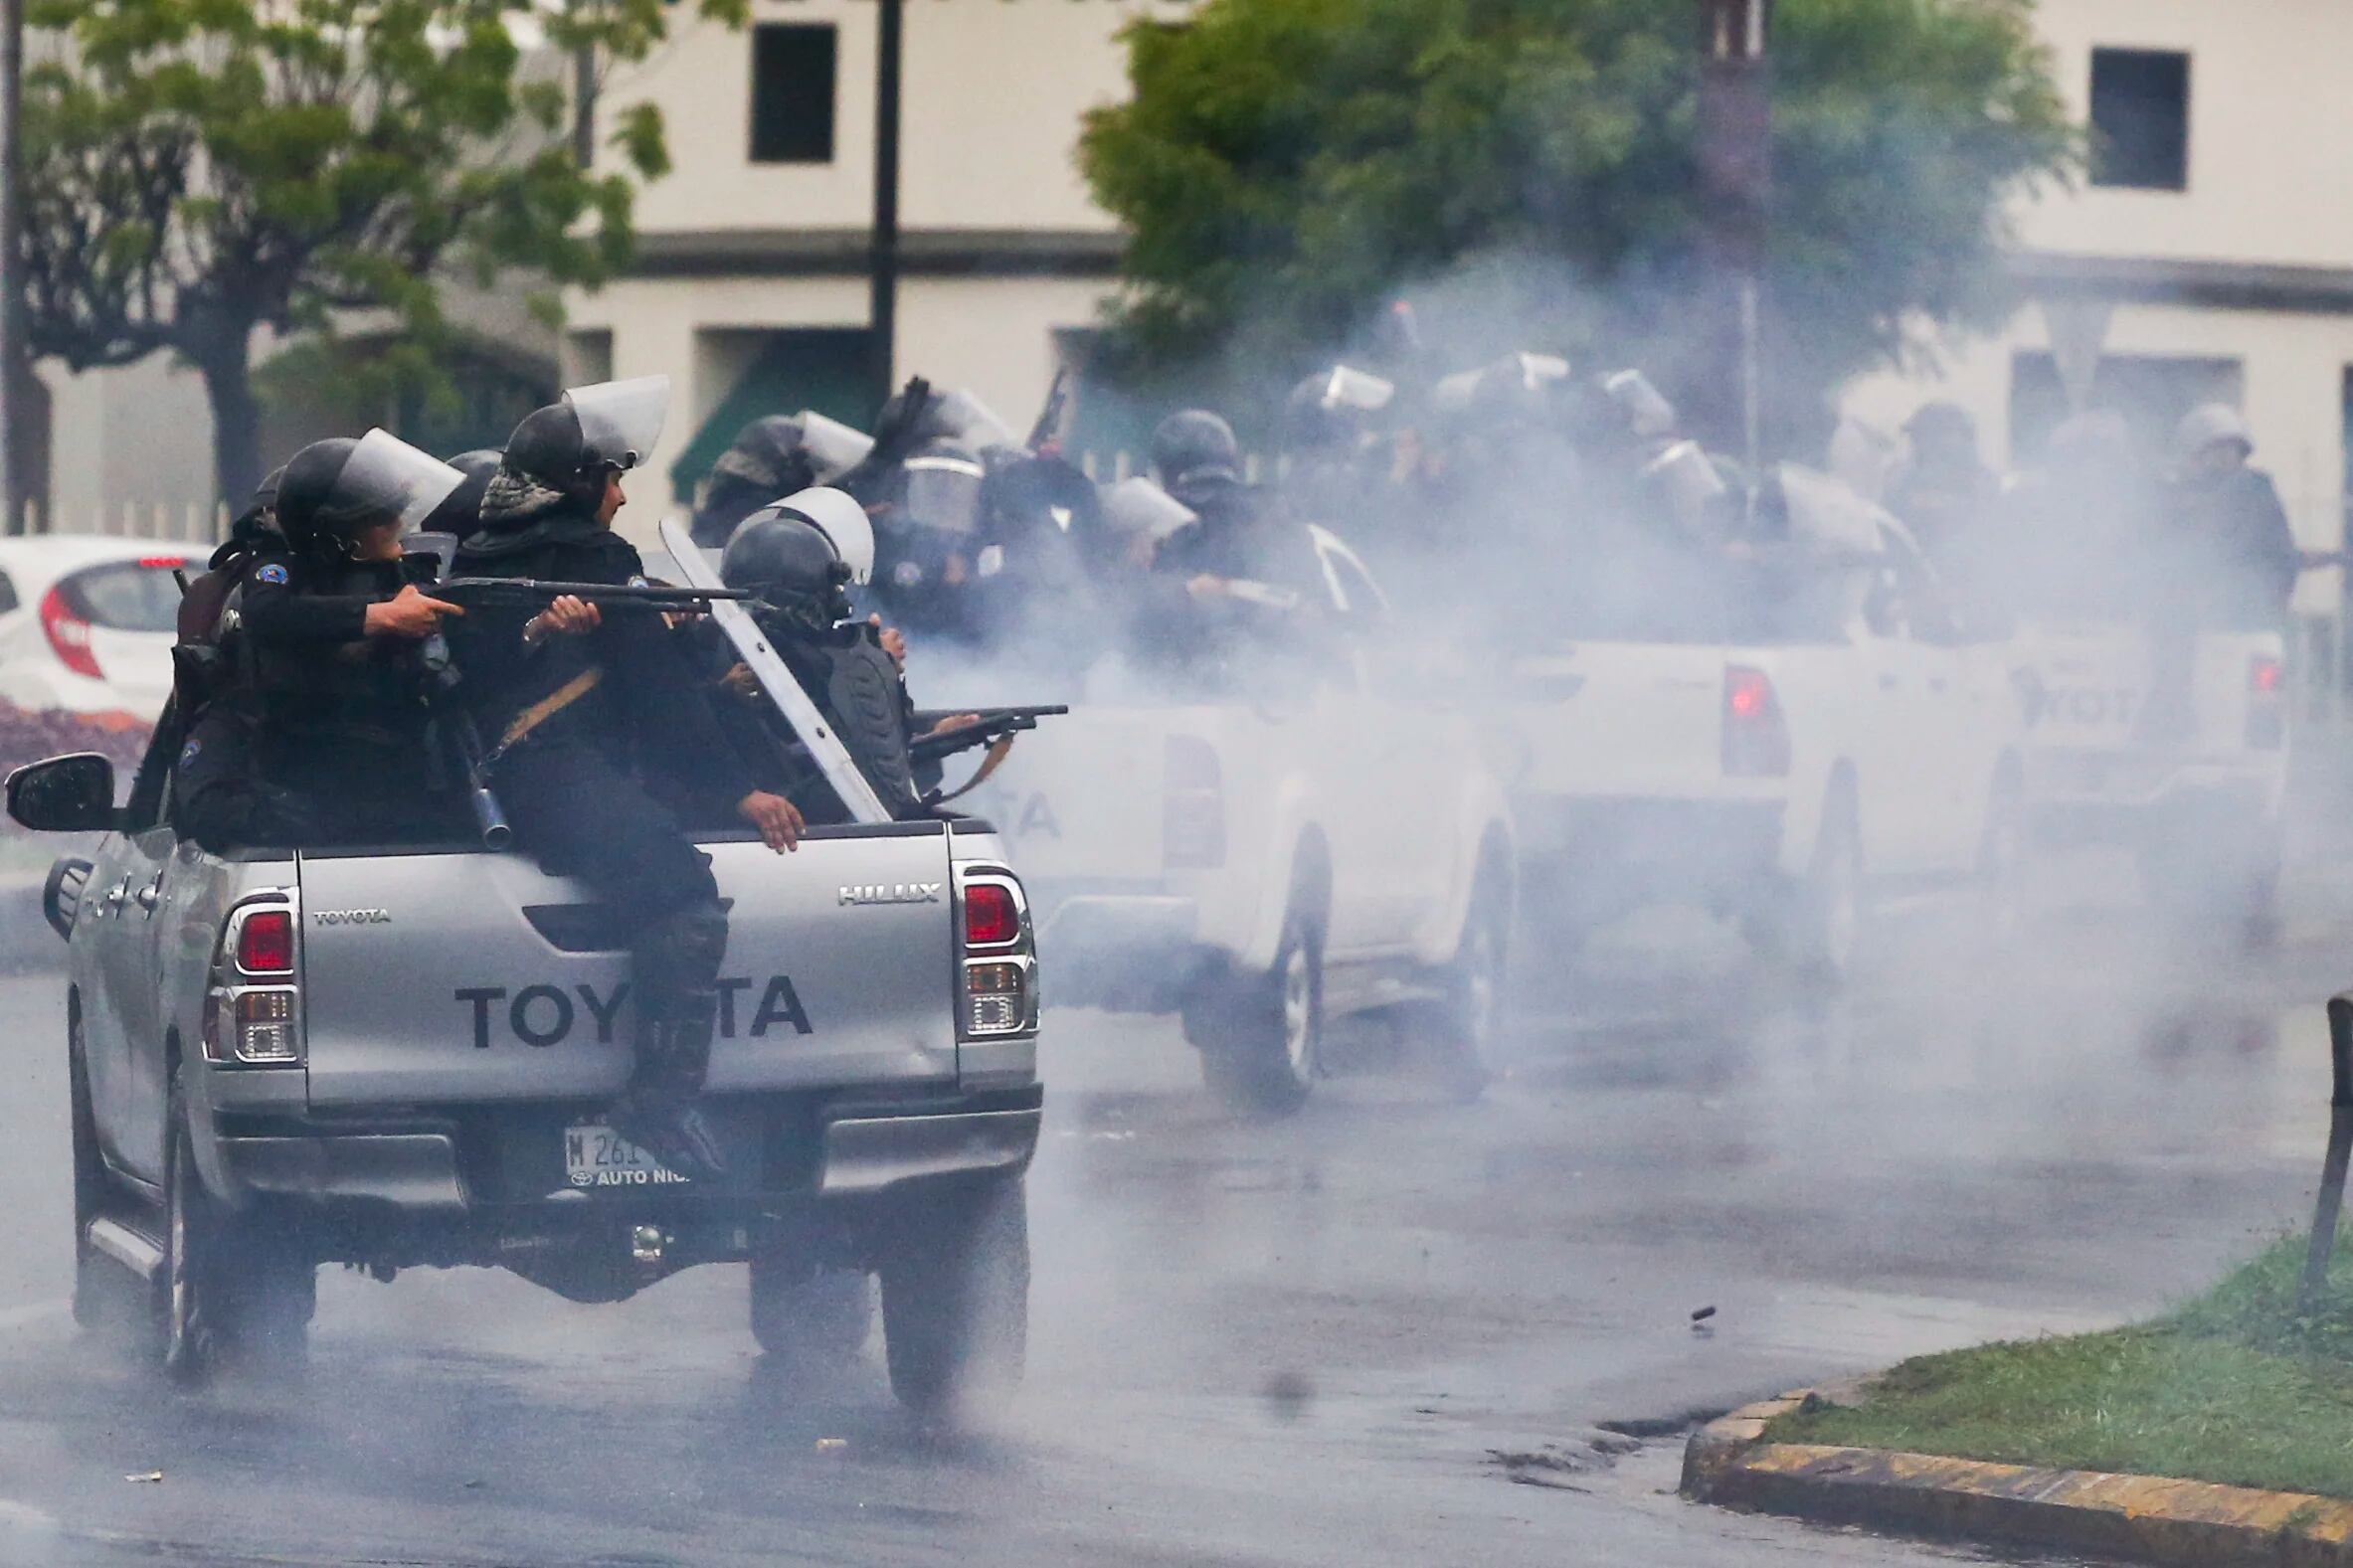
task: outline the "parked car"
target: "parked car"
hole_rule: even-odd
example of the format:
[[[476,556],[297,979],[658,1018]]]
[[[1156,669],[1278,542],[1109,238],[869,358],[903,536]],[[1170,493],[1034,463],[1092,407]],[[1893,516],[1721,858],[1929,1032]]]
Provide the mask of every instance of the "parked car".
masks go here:
[[[121,711],[150,722],[161,709],[172,684],[171,656],[180,590],[174,570],[202,571],[201,547],[130,538],[52,534],[0,539],[0,699],[32,711],[55,709],[88,714]]]

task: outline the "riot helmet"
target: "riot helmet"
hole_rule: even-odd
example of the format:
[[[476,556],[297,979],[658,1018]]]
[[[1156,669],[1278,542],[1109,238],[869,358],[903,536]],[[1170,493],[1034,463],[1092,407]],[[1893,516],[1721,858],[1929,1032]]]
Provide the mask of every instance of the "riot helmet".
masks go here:
[[[502,459],[502,453],[497,448],[479,448],[452,456],[447,463],[461,475],[461,482],[442,500],[420,526],[422,531],[446,533],[461,541],[479,529],[481,503]]]
[[[863,506],[841,489],[816,487],[801,490],[776,504],[803,519],[824,535],[848,570],[850,584],[862,586],[871,582],[876,552],[873,528]]]
[[[1343,364],[1313,374],[1295,386],[1285,402],[1284,433],[1286,450],[1306,452],[1353,445],[1370,416],[1388,407],[1395,395],[1393,383]]]
[[[2249,426],[2239,411],[2223,403],[2209,403],[2192,410],[2178,425],[2175,437],[2176,454],[2185,460],[2198,461],[2219,445],[2236,447],[2238,459],[2243,461],[2254,451],[2254,443]]]
[[[548,489],[575,495],[601,486],[607,472],[627,471],[645,459],[658,437],[666,416],[670,380],[664,375],[566,390],[560,402],[536,410],[517,426],[503,450],[504,467]]]
[[[1624,369],[1607,376],[1602,383],[1604,391],[1623,419],[1626,433],[1640,440],[1663,439],[1676,434],[1680,423],[1676,409],[1640,370]]]
[[[754,512],[739,524],[721,554],[720,573],[727,588],[755,593],[779,617],[796,630],[812,634],[821,632],[848,616],[849,607],[844,590],[852,574],[829,538],[791,502],[778,502]]]
[[[973,534],[979,527],[987,468],[971,450],[954,441],[934,440],[926,442],[901,464],[900,507],[907,522],[952,534]]]
[[[286,465],[276,495],[278,528],[295,549],[307,553],[336,553],[348,547],[363,531],[393,522],[413,530],[465,479],[462,473],[377,428],[358,440],[337,436],[302,447]]]
[[[1198,480],[1215,479],[1239,482],[1242,456],[1230,424],[1213,412],[1198,408],[1181,410],[1165,418],[1151,436],[1150,462],[1164,488],[1171,490]]]
[[[828,484],[866,460],[876,444],[873,437],[811,410],[804,410],[797,417],[804,448],[810,457],[814,481]]]
[[[729,488],[739,487],[773,498],[802,489],[814,482],[813,463],[805,442],[802,422],[791,416],[762,417],[743,428],[712,467],[713,490],[717,490],[724,480]]]

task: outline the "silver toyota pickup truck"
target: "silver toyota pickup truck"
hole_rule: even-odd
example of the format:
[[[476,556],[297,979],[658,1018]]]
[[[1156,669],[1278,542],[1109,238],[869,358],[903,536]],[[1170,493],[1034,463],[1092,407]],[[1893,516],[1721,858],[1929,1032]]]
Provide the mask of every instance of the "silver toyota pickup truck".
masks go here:
[[[30,765],[7,780],[7,810],[27,828],[103,833],[92,858],[62,858],[49,876],[44,908],[70,947],[67,986],[79,1319],[128,1330],[141,1352],[181,1379],[302,1351],[320,1264],[344,1263],[386,1280],[408,1267],[498,1266],[575,1301],[614,1302],[698,1263],[749,1263],[753,1333],[775,1355],[855,1351],[869,1328],[868,1278],[877,1276],[890,1379],[903,1404],[930,1414],[1008,1388],[1023,1356],[1028,1266],[1022,1179],[1038,1136],[1037,978],[1027,902],[992,828],[972,818],[815,827],[793,855],[776,857],[748,832],[703,840],[732,916],[708,1105],[728,1147],[730,1176],[707,1187],[677,1178],[599,1122],[629,1071],[627,911],[479,843],[213,855],[176,834],[163,806],[170,756],[149,756],[120,807],[110,764],[87,753]]]

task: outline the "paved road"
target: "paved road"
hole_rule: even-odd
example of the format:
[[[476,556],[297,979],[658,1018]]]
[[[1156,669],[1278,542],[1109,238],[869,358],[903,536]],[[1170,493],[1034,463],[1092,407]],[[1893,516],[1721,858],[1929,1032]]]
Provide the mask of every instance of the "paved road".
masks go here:
[[[898,1420],[873,1361],[820,1386],[788,1387],[752,1350],[740,1271],[691,1273],[619,1307],[575,1307],[501,1275],[413,1273],[390,1286],[329,1274],[307,1383],[178,1396],[112,1366],[64,1320],[68,1255],[56,982],[35,974],[0,981],[0,1029],[16,1056],[0,1119],[11,1184],[0,1233],[0,1562],[1189,1564],[1871,1564],[1950,1561],[1935,1549],[1694,1508],[1671,1496],[1679,1445],[1664,1436],[1615,1456],[1592,1446],[1601,1422],[1651,1434],[1749,1396],[1980,1337],[2093,1326],[2161,1306],[2301,1216],[2318,1159],[2326,1083],[2316,1000],[2353,971],[2332,958],[2346,912],[2306,898],[2283,954],[2252,969],[2158,945],[2094,902],[2051,915],[2020,965],[1974,967],[1933,918],[1911,923],[1878,955],[1881,980],[1835,1009],[1782,995],[1713,933],[1637,929],[1529,990],[1516,1075],[1479,1108],[1454,1107],[1422,1079],[1408,1043],[1360,1033],[1349,1071],[1293,1123],[1237,1126],[1211,1112],[1172,1031],[1079,1012],[1052,1019],[1050,1132],[1032,1181],[1037,1276],[1030,1385],[1000,1431],[926,1443]]]

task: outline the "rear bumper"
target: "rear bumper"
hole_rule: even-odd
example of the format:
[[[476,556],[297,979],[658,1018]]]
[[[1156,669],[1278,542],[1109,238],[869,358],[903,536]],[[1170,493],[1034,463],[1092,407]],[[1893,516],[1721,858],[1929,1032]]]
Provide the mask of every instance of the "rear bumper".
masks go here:
[[[2252,768],[2242,761],[2204,763],[2140,758],[2118,754],[2047,755],[2029,760],[2027,779],[2029,810],[2037,839],[2047,844],[2137,843],[2215,823],[2265,827],[2278,817],[2284,785],[2284,765]]]
[[[1544,893],[1559,908],[1604,920],[1643,904],[1718,897],[1746,889],[1779,872],[1785,840],[1785,802],[1770,798],[1717,800],[1592,796],[1588,797],[1523,796],[1512,803],[1523,858],[1543,867]]]
[[[316,1208],[388,1209],[423,1219],[484,1211],[597,1209],[606,1202],[548,1179],[561,1127],[580,1113],[530,1109],[382,1125],[331,1126],[278,1117],[221,1128],[218,1151],[232,1201],[289,1202]],[[659,1201],[672,1206],[741,1206],[872,1196],[908,1183],[1020,1171],[1034,1153],[1042,1118],[1042,1092],[1032,1086],[1011,1092],[898,1105],[839,1099],[828,1102],[781,1101],[755,1107],[714,1103],[714,1114],[757,1142],[756,1168],[711,1189],[661,1188]]]

